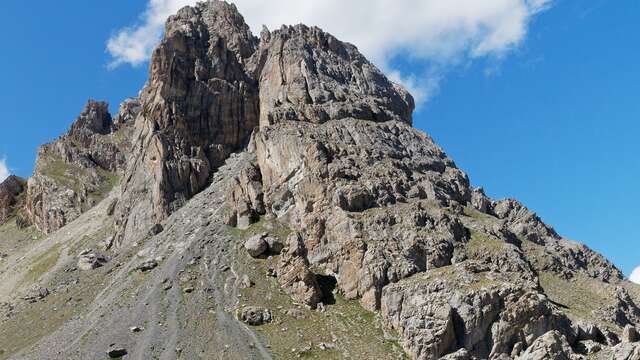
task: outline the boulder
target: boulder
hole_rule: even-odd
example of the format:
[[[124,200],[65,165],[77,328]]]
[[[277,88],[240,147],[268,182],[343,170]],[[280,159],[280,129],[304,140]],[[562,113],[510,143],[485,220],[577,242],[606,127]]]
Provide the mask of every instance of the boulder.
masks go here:
[[[78,256],[78,261],[77,266],[79,270],[83,271],[87,271],[95,269],[101,267],[109,261],[108,257],[98,253],[90,249],[88,249],[81,252]]]
[[[250,325],[255,326],[259,326],[264,324],[269,323],[273,320],[271,310],[259,307],[249,306],[243,308],[239,310],[238,319]]]
[[[245,250],[249,253],[250,256],[256,258],[264,254],[269,248],[268,244],[265,240],[265,233],[260,235],[256,235],[251,237],[245,241],[244,246]]]
[[[106,351],[107,357],[115,359],[120,358],[125,356],[129,353],[128,352],[125,348],[112,344],[108,350]]]
[[[524,353],[517,358],[519,360],[571,360],[576,359],[575,355],[568,343],[566,338],[557,331],[551,331],[536,339],[533,343]]]
[[[142,272],[150,271],[154,269],[158,266],[158,262],[154,259],[150,259],[143,262],[136,267],[136,269]]]
[[[631,325],[627,325],[623,330],[621,341],[624,342],[629,343],[640,342],[640,335],[636,327],[635,327]]]

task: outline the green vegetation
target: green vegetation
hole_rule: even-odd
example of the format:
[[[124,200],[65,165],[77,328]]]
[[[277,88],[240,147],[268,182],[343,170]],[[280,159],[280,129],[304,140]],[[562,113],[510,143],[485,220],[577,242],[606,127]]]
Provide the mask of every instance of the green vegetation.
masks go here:
[[[12,217],[5,222],[4,224],[0,225],[0,252],[5,249],[22,242],[31,241],[37,241],[43,239],[44,235],[33,226],[22,229],[17,226],[16,218]]]
[[[108,171],[98,167],[97,171],[99,175],[103,180],[100,185],[98,189],[90,193],[89,197],[97,202],[105,198],[114,187],[118,185],[120,178],[117,174]]]
[[[60,257],[62,250],[62,244],[55,244],[41,257],[38,259],[28,267],[28,271],[22,279],[22,283],[27,284],[35,283],[39,279],[45,274],[51,270],[57,263]]]
[[[89,273],[85,273],[80,285],[68,287],[68,291],[53,292],[43,300],[28,304],[29,308],[15,313],[9,318],[5,319],[0,327],[0,360],[14,357],[17,352],[28,348],[39,340],[55,331],[66,322],[84,312],[104,286],[103,282],[106,273],[110,267],[103,267]],[[34,265],[34,274],[44,268],[48,267],[56,256],[45,256]],[[54,275],[60,277],[57,282],[64,282],[70,280],[75,275],[63,273]],[[56,253],[60,249],[52,249],[51,252]]]
[[[562,310],[571,318],[576,319],[589,319],[596,321],[593,316],[592,311],[608,305],[612,305],[612,299],[614,299],[615,289],[612,285],[606,284],[581,274],[576,274],[573,279],[567,280],[559,277],[558,275],[546,272],[541,272],[539,276],[541,286],[552,301],[563,306]],[[613,327],[613,324],[603,324]]]
[[[228,227],[228,229],[232,235],[238,238],[245,239],[255,235],[267,232],[273,236],[274,236],[284,243],[289,235],[293,231],[276,220],[268,220],[262,215],[257,222],[252,224],[246,229],[240,229],[233,227]]]
[[[79,166],[67,163],[60,160],[51,160],[46,162],[46,165],[41,170],[42,174],[52,179],[57,183],[78,192],[80,191],[80,178],[87,176],[87,170]]]
[[[466,244],[465,248],[468,253],[471,257],[480,255],[487,252],[494,254],[504,250],[505,242],[501,240],[487,235],[474,230],[470,230],[471,237],[470,241]]]
[[[464,207],[463,211],[464,215],[465,215],[473,219],[482,221],[483,220],[495,220],[495,218],[490,215],[481,212],[469,205]]]

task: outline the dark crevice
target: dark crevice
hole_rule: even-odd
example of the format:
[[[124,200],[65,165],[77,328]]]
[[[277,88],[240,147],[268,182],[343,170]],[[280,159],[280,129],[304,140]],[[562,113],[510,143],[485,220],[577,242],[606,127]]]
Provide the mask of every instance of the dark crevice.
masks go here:
[[[336,303],[336,300],[334,295],[334,291],[337,286],[337,281],[334,276],[326,275],[316,274],[316,280],[322,292],[322,297],[321,302],[326,305],[332,305]]]

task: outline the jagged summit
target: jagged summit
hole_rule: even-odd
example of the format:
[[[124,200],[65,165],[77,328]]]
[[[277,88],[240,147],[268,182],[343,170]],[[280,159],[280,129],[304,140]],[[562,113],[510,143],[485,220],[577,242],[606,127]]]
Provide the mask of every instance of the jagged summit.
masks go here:
[[[318,123],[349,118],[376,121],[396,120],[410,123],[415,102],[405,90],[391,82],[352,46],[341,42],[318,29],[301,25],[263,33],[260,39],[254,37],[235,6],[219,1],[211,1],[182,9],[167,21],[165,37],[153,53],[150,66],[150,80],[141,94],[142,111],[136,122],[135,147],[122,183],[123,195],[117,209],[118,225],[121,239],[134,237],[146,231],[149,223],[160,222],[209,184],[211,175],[230,154],[246,146],[253,129],[287,120],[305,121]]]
[[[88,135],[95,134],[100,134],[104,135],[109,134],[112,130],[112,119],[108,109],[108,103],[99,101],[89,100],[85,106],[82,112],[77,119],[72,125],[69,134],[79,136],[84,133],[88,133]]]
[[[68,133],[40,149],[35,171],[22,196],[20,186],[0,185],[0,256],[0,359],[96,359],[109,358],[318,359],[640,359],[640,288],[628,282],[610,261],[583,245],[565,239],[517,200],[490,200],[429,136],[412,127],[413,98],[406,90],[390,81],[352,46],[314,27],[295,25],[253,35],[235,6],[219,0],[184,8],[168,19],[164,38],[152,54],[149,80],[138,97],[126,100],[112,119],[105,103],[90,100]]]

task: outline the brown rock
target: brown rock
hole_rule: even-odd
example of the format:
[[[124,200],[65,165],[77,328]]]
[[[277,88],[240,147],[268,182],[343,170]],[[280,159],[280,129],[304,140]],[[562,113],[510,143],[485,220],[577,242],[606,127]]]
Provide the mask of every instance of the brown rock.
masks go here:
[[[294,233],[288,237],[287,247],[282,254],[277,270],[278,280],[280,284],[292,297],[295,301],[313,308],[322,300],[322,292],[318,284],[314,273],[310,271],[308,261],[306,257],[306,250],[300,234]]]

